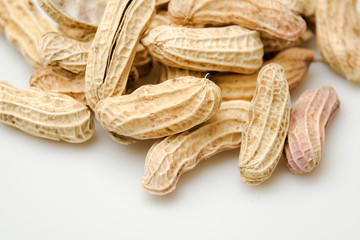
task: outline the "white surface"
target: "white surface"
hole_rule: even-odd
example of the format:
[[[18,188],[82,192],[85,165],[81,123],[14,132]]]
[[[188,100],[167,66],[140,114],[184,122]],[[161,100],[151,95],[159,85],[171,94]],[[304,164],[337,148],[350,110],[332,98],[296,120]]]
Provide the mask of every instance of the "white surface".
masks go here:
[[[49,141],[32,137],[10,127],[0,124],[0,240],[25,239],[29,240],[98,239],[359,239],[360,191],[359,183],[360,155],[359,135],[360,131],[360,86],[349,83],[322,63],[313,63],[306,80],[295,92],[292,96],[294,102],[304,90],[328,84],[336,88],[341,102],[341,108],[326,131],[325,153],[321,163],[311,174],[300,176],[292,174],[281,160],[272,177],[265,184],[255,187],[250,187],[240,182],[240,177],[237,168],[238,150],[229,151],[202,162],[193,170],[183,175],[174,193],[164,197],[151,196],[143,190],[140,184],[146,152],[151,146],[151,141],[125,146],[113,142],[97,123],[94,138],[88,143],[77,145]],[[21,55],[0,35],[0,79],[11,83],[20,88],[28,87],[28,82],[32,71]],[[314,41],[310,46],[315,47]]]

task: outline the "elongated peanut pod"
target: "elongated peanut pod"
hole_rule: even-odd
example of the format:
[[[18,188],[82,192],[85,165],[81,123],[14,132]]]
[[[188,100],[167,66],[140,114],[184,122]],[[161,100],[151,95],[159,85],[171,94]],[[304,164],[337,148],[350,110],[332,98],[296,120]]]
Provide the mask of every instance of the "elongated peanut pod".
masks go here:
[[[257,30],[273,38],[281,39],[289,41],[295,41],[306,29],[306,23],[301,17],[294,14],[285,6],[275,0],[190,0],[172,0],[169,4],[169,13],[175,23],[183,25],[209,24],[216,25],[236,24],[250,29]]]
[[[95,110],[96,116],[101,125],[108,131],[118,135],[138,139],[144,139],[159,138],[185,131],[204,122],[214,115],[221,103],[221,91],[215,84],[208,80],[203,78],[187,77],[175,79],[156,85],[146,85],[139,88],[129,95],[118,96],[105,99],[99,102]]]
[[[268,61],[264,62],[264,66],[271,63],[276,63],[280,65],[284,68],[287,81],[288,81],[289,89],[291,91],[297,88],[305,78],[308,69],[314,58],[314,53],[312,50],[303,48],[290,48],[281,52],[272,59]],[[229,100],[242,99],[251,101],[256,91],[258,72],[250,75],[244,75],[233,73],[218,73],[213,76],[212,80],[220,87],[222,91],[222,95],[224,100]]]
[[[38,42],[45,33],[50,32],[55,32],[56,28],[45,18],[37,10],[30,0],[0,0],[0,32],[4,34],[8,41],[12,43],[21,53],[28,62],[34,69],[41,68],[43,65],[42,60],[38,52]]]
[[[155,143],[148,152],[145,163],[145,173],[141,182],[146,191],[152,194],[161,195],[167,194],[175,190],[177,182],[182,174],[194,168],[201,160],[206,159],[216,154],[226,150],[240,147],[242,130],[244,125],[248,118],[250,103],[246,101],[239,100],[222,103],[220,108],[213,117],[206,122],[192,129],[185,132],[168,137]]]
[[[128,77],[136,52],[136,46],[139,41],[142,34],[146,29],[151,18],[155,11],[155,0],[143,0],[133,1],[129,0],[123,1],[113,0],[109,0],[103,17],[91,46],[89,53],[85,85],[87,101],[93,110],[99,101],[106,98],[123,94],[125,90]]]
[[[272,63],[263,67],[258,76],[258,83],[255,95],[251,102],[249,118],[244,127],[241,146],[238,166],[240,171],[242,181],[250,185],[256,185],[260,184],[269,178],[273,172],[282,154],[286,136],[287,134],[290,115],[290,96],[287,82],[285,76],[284,70],[280,65]]]
[[[39,43],[39,51],[45,65],[50,66],[59,66],[68,71],[78,74],[82,72],[85,72],[88,59],[88,54],[90,47],[91,43],[83,42],[68,38],[58,33],[49,33],[44,35],[41,39]]]
[[[344,0],[340,1],[336,0],[318,0],[316,16],[316,30],[317,44],[321,53],[325,59],[334,70],[343,76],[348,80],[353,82],[360,83],[360,54],[359,50],[360,42],[360,20],[356,7],[356,0]]]
[[[0,121],[19,129],[24,132],[34,136],[54,140],[60,140],[72,143],[79,143],[84,142],[90,139],[94,132],[94,123],[92,119],[90,110],[83,104],[68,96],[62,94],[45,92],[37,88],[32,88],[19,90],[7,82],[0,82]]]
[[[309,90],[302,94],[291,111],[291,112],[288,136],[285,150],[288,166],[291,171],[297,174],[302,174],[312,171],[319,163],[323,153],[325,140],[325,128],[329,122],[329,121],[337,112],[339,110],[340,104],[338,97],[334,89],[329,86],[324,86],[318,89]]]
[[[258,32],[246,29],[239,26],[233,26],[214,28],[189,28],[178,26],[172,26],[164,25],[151,29],[149,32],[142,40],[143,45],[148,48],[152,56],[157,60],[166,65],[174,67],[198,71],[228,71],[242,73],[253,73],[261,66],[263,54],[263,45],[260,39]]]

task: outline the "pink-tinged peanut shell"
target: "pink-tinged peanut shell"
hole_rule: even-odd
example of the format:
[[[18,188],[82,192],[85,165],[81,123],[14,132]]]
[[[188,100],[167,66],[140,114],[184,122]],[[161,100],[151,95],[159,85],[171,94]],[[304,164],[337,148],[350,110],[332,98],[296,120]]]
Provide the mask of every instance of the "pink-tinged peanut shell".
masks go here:
[[[210,24],[224,26],[222,25],[236,24],[250,29],[259,31],[273,38],[291,41],[296,40],[306,29],[306,24],[303,19],[290,11],[286,6],[275,0],[172,0],[169,4],[169,12],[175,24],[187,25]]]
[[[73,143],[79,143],[87,141],[93,136],[94,130],[94,123],[92,119],[90,110],[83,104],[69,96],[57,93],[45,92],[38,88],[32,88],[20,90],[6,82],[0,81],[0,121],[16,128],[26,133],[34,136],[48,139]]]
[[[262,183],[270,177],[278,163],[282,153],[288,129],[290,114],[290,95],[287,81],[285,75],[284,70],[280,65],[272,63],[263,67],[258,76],[258,83],[256,91],[250,107],[249,118],[244,127],[238,166],[240,171],[242,181],[250,185],[257,185]]]
[[[122,140],[132,138],[141,140],[165,137],[171,135],[187,130],[206,121],[213,116],[218,109],[221,103],[221,90],[213,83],[205,78],[185,77],[169,80],[157,85],[146,85],[135,90],[132,94],[107,98],[99,102],[95,110],[96,117],[102,126],[113,135]]]
[[[291,171],[297,174],[302,174],[312,171],[319,163],[323,153],[325,140],[325,128],[329,122],[329,121],[337,112],[339,110],[340,104],[338,97],[334,89],[329,86],[324,86],[318,89],[309,90],[302,94],[291,111],[291,112],[288,136],[285,150],[288,166]]]
[[[182,174],[192,169],[201,161],[223,151],[240,147],[242,130],[244,125],[248,118],[248,114],[250,105],[249,101],[236,100],[222,103],[221,106],[214,116],[206,122],[196,127],[184,132],[166,138],[155,143],[148,152],[145,163],[145,173],[141,182],[145,190],[151,194],[160,195],[165,195],[175,190],[177,182]]]

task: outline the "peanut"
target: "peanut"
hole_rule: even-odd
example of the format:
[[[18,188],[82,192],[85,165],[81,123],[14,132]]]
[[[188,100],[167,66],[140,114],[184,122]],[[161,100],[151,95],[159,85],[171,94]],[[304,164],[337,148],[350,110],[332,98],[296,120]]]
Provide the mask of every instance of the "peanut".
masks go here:
[[[146,76],[151,72],[152,68],[152,58],[149,52],[143,45],[139,43],[136,47],[136,52],[135,57],[133,62],[133,66],[136,67],[137,71],[139,72],[139,76],[142,77]]]
[[[85,86],[85,73],[77,74],[72,73],[65,70],[59,67],[53,67],[50,66],[39,69],[33,73],[30,79],[30,86],[39,88],[47,92],[54,92],[68,95],[85,104],[87,104],[84,90]]]
[[[68,95],[72,97],[86,105],[87,105],[85,93],[85,72],[77,74],[72,73],[59,67],[48,66],[37,70],[33,73],[30,79],[30,86],[39,88],[47,92],[54,92]],[[129,77],[127,88],[127,91],[131,92],[131,91],[135,90],[137,81],[139,77],[136,68],[133,67],[130,72]]]
[[[318,0],[316,15],[316,28],[317,44],[322,55],[332,68],[350,81],[360,83],[360,54],[359,50],[360,42],[360,20],[356,8],[356,0],[344,0],[340,1],[334,0]]]
[[[298,86],[304,79],[310,65],[314,58],[314,53],[312,50],[301,48],[290,48],[283,51],[278,54],[272,59],[264,62],[264,66],[272,63],[276,63],[280,65],[284,68],[287,81],[288,81],[289,89],[291,91],[298,87]],[[221,88],[222,92],[223,100],[230,100],[241,99],[250,101],[253,97],[256,91],[258,72],[250,75],[244,75],[232,73],[218,73],[213,75],[212,80]]]
[[[169,66],[198,71],[230,71],[242,73],[251,73],[257,70],[262,64],[263,50],[263,46],[257,32],[245,29],[239,26],[233,26],[218,28],[191,28],[163,25],[150,30],[147,36],[142,39],[142,43],[148,48],[153,57],[162,63]]]
[[[109,0],[102,20],[99,26],[89,52],[88,63],[86,73],[85,89],[87,100],[91,108],[94,109],[99,101],[108,97],[119,95],[124,93],[128,77],[135,54],[135,48],[141,36],[152,16],[155,10],[155,0],[145,0],[133,1],[129,0],[123,1],[113,0]]]
[[[175,23],[182,25],[205,24],[219,25],[236,24],[250,29],[257,30],[267,35],[272,38],[280,39],[288,41],[295,41],[306,29],[306,24],[304,20],[290,11],[287,7],[275,0],[225,0],[221,1],[215,0],[172,0],[169,4],[169,13]]]
[[[205,77],[206,73],[207,72],[202,72],[194,71],[186,69],[176,68],[161,64],[161,73],[160,82],[163,82],[167,80],[185,76],[190,76],[197,77],[202,78],[200,77]]]
[[[95,110],[96,117],[100,123],[106,130],[115,134],[120,137],[139,139],[147,139],[164,137],[185,131],[209,119],[218,109],[221,102],[221,91],[215,84],[205,78],[186,77],[170,80],[157,85],[146,85],[135,90],[132,94],[107,98],[99,102]]]
[[[250,102],[238,100],[222,103],[220,108],[213,117],[206,122],[188,131],[171,136],[157,142],[153,145],[146,156],[145,167],[145,173],[141,182],[146,191],[152,194],[161,195],[167,194],[175,190],[177,182],[182,174],[194,168],[201,160],[206,159],[214,155],[223,151],[240,147],[243,126],[248,118]]]
[[[293,47],[299,47],[303,45],[314,37],[314,35],[311,30],[307,29],[297,40],[291,42],[282,40],[268,38],[263,36],[261,38],[262,41],[264,46],[264,52],[267,53],[277,52]]]
[[[66,37],[58,33],[46,33],[41,39],[39,43],[39,51],[45,65],[50,66],[59,66],[73,73],[78,74],[82,72],[85,72],[88,59],[88,53],[91,43],[82,42],[72,39]]]
[[[301,174],[312,171],[319,163],[323,153],[325,138],[325,128],[328,124],[330,119],[336,114],[340,106],[340,102],[334,89],[329,86],[324,86],[318,89],[309,90],[302,94],[291,111],[289,129],[287,141],[285,148],[286,156],[289,169],[294,173]]]
[[[0,32],[4,34],[7,39],[18,49],[31,66],[35,69],[42,67],[43,64],[38,52],[37,47],[38,42],[45,33],[53,31],[57,29],[46,19],[40,14],[30,0],[0,0]]]
[[[250,185],[256,185],[260,184],[269,178],[273,172],[282,154],[285,140],[287,134],[290,114],[290,96],[287,82],[285,76],[284,70],[280,65],[272,63],[263,67],[258,76],[258,83],[255,95],[251,102],[249,117],[244,127],[241,143],[241,147],[238,166],[240,171],[242,181]]]
[[[31,88],[23,90],[19,90],[7,82],[0,82],[0,121],[19,129],[28,134],[39,137],[54,140],[60,140],[72,143],[80,143],[89,140],[92,136],[94,132],[94,123],[91,117],[91,113],[85,105],[80,103],[72,98],[62,94],[45,92],[37,88]]]

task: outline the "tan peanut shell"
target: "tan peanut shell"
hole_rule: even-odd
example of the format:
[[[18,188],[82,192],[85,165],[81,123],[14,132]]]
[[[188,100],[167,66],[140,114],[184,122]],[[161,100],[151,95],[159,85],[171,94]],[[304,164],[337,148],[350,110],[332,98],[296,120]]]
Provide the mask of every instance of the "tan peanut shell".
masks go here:
[[[166,25],[172,25],[173,23],[170,18],[167,11],[159,11],[152,17],[148,30],[159,26]]]
[[[317,44],[322,55],[332,68],[350,81],[360,83],[360,54],[359,50],[360,42],[360,20],[356,8],[356,0],[318,0],[316,15],[316,29]]]
[[[35,69],[42,67],[43,64],[37,49],[38,42],[45,33],[53,31],[57,29],[45,18],[38,12],[36,8],[30,0],[0,0],[0,32],[4,34],[8,41],[12,43],[21,53],[31,66]]]
[[[251,73],[257,70],[262,64],[263,50],[263,45],[257,32],[243,28],[239,26],[233,26],[214,28],[190,28],[178,26],[171,26],[163,25],[150,30],[147,36],[142,39],[144,46],[148,48],[152,56],[163,64],[174,67],[198,71],[228,71],[242,73]]]
[[[311,30],[307,29],[297,40],[293,41],[287,41],[275,39],[273,39],[262,36],[261,39],[263,43],[264,47],[264,52],[267,53],[277,52],[293,47],[299,47],[303,45],[307,42],[311,40],[314,36],[313,32]]]
[[[31,88],[23,90],[19,90],[7,82],[0,82],[0,121],[19,129],[28,134],[38,137],[54,140],[60,140],[72,143],[79,143],[84,142],[90,139],[94,132],[94,123],[92,119],[90,110],[83,104],[68,96],[62,94],[45,92],[37,88]]]
[[[41,39],[39,43],[39,51],[45,65],[50,66],[59,66],[73,73],[78,74],[82,72],[85,72],[88,59],[88,54],[90,47],[91,43],[77,41],[77,40],[66,37],[58,33],[46,33]]]
[[[79,74],[75,74],[58,67],[47,66],[43,68],[36,70],[32,75],[30,79],[30,86],[39,88],[47,92],[54,92],[68,95],[85,104],[87,104],[85,94],[85,72]]]
[[[108,97],[119,95],[123,94],[135,55],[136,46],[139,41],[140,37],[145,30],[155,10],[155,0],[143,0],[133,1],[129,0],[123,1],[113,0],[109,0],[102,20],[99,26],[89,52],[88,63],[86,73],[86,80],[85,84],[87,101],[93,110],[99,101]]]
[[[66,26],[72,28],[83,30],[85,32],[96,32],[97,26],[100,22],[104,12],[108,0],[37,0],[39,5],[55,22],[62,26]]]
[[[185,76],[199,77],[200,78],[205,77],[206,73],[206,72],[193,71],[191,70],[178,68],[172,67],[165,65],[161,64],[161,71],[160,82],[162,82],[167,81],[167,80]]]
[[[59,67],[48,66],[43,68],[36,70],[32,75],[30,79],[30,86],[39,88],[44,91],[65,94],[70,96],[86,105],[87,103],[85,93],[85,72],[77,74],[72,73]],[[129,91],[133,91],[136,87],[136,83],[139,77],[139,75],[135,67],[133,67],[130,72],[129,76],[128,85]]]
[[[207,24],[217,25],[236,24],[251,29],[259,31],[273,38],[291,41],[296,40],[306,29],[306,23],[301,17],[294,14],[285,6],[275,0],[190,0],[172,0],[169,4],[168,10],[174,22],[174,23],[182,25]]]
[[[167,194],[175,190],[177,182],[182,174],[194,168],[201,160],[206,159],[214,155],[223,151],[240,147],[243,126],[248,118],[250,103],[246,101],[239,100],[222,103],[220,108],[213,117],[206,122],[190,130],[166,138],[155,143],[148,152],[145,163],[145,173],[141,182],[146,191],[152,194],[161,195]]]
[[[101,125],[108,131],[118,135],[136,139],[146,139],[159,138],[185,131],[208,120],[219,108],[221,101],[221,90],[213,83],[205,78],[185,77],[169,80],[163,83],[155,85],[146,85],[135,90],[132,94],[107,98],[99,102],[95,110],[96,116]]]
[[[319,163],[324,150],[325,138],[325,128],[328,124],[330,119],[336,114],[340,106],[340,102],[334,89],[329,86],[324,86],[318,89],[309,90],[302,94],[291,111],[289,129],[287,140],[285,147],[286,156],[289,169],[296,174],[302,174],[312,171]]]
[[[316,7],[316,1],[318,0],[277,0],[277,1],[282,3],[283,4],[292,11],[297,14],[302,15],[307,17],[311,17],[315,15]]]
[[[88,42],[92,41],[95,35],[95,32],[84,31],[84,29],[74,28],[69,27],[67,26],[61,25],[59,26],[58,27],[58,31],[63,35],[69,38],[84,42]]]
[[[280,65],[272,63],[263,67],[258,76],[258,83],[255,95],[251,102],[249,118],[244,127],[242,136],[240,153],[238,166],[240,171],[242,181],[250,185],[256,185],[260,184],[269,178],[273,172],[280,158],[283,151],[285,140],[287,134],[290,115],[290,96],[287,82],[285,76],[284,70]]]
[[[137,70],[141,78],[142,77],[146,76],[151,72],[152,68],[152,58],[148,50],[140,43],[138,43],[136,47],[136,52],[135,57],[133,62],[133,66],[136,67]]]
[[[305,78],[306,74],[308,71],[310,65],[314,59],[314,53],[312,50],[303,48],[290,48],[283,51],[278,54],[272,59],[264,62],[264,66],[271,63],[276,63],[280,65],[284,68],[286,78],[289,86],[289,90],[291,91],[298,87]],[[213,75],[212,80],[221,88],[222,92],[223,100],[233,100],[240,99],[247,100],[251,101],[255,93],[257,84],[257,80],[259,71],[255,73],[250,75],[244,75],[233,73],[218,73]]]

